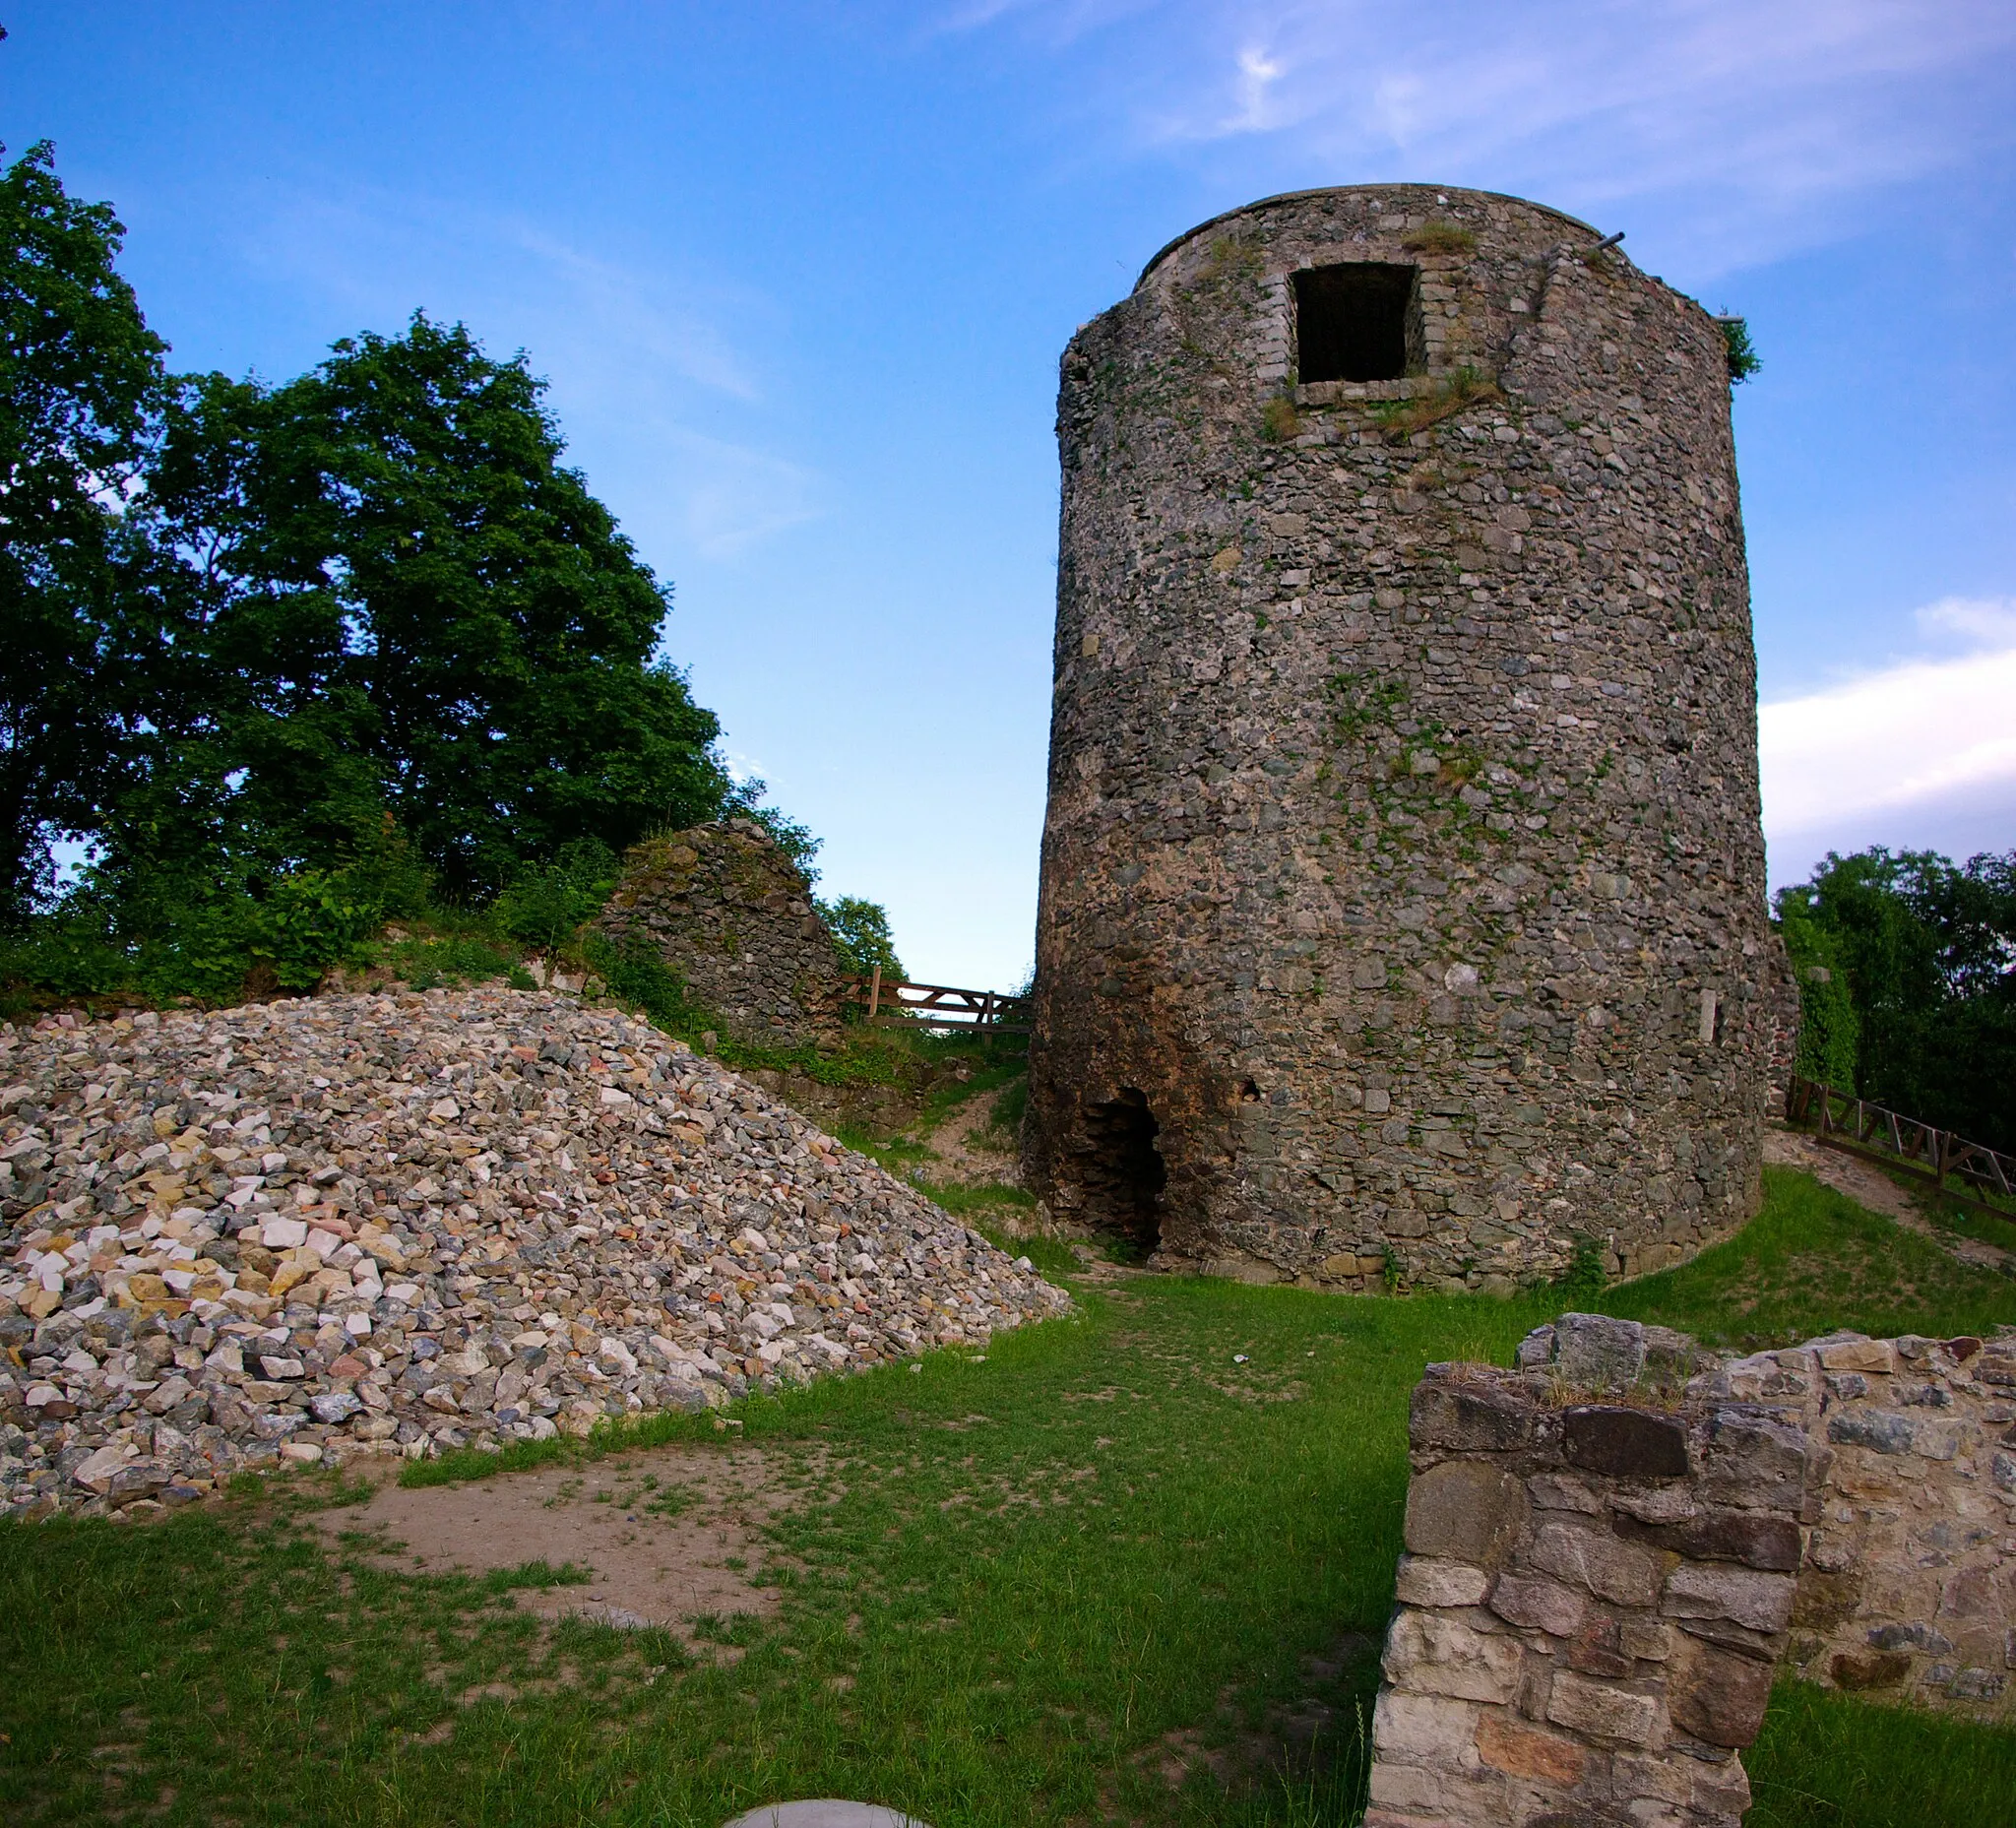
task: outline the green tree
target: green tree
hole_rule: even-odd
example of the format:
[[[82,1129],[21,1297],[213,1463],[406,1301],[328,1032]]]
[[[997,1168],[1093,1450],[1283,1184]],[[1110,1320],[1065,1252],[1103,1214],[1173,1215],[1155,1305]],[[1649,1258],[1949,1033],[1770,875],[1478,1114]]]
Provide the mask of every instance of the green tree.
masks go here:
[[[348,339],[314,372],[273,391],[213,376],[187,384],[171,417],[151,510],[158,547],[176,561],[160,592],[179,665],[174,712],[152,780],[180,806],[220,805],[218,786],[282,854],[306,858],[353,848],[371,810],[381,804],[451,894],[485,896],[574,840],[593,839],[618,851],[651,828],[689,824],[718,812],[731,789],[712,745],[720,727],[669,662],[653,659],[670,599],[574,470],[524,359],[493,361],[465,330],[416,315],[403,336]]]
[[[136,686],[121,630],[123,583],[119,552],[122,512],[149,460],[158,422],[164,345],[146,325],[132,289],[113,269],[125,232],[108,204],[73,200],[54,172],[52,147],[42,141],[0,173],[0,599],[7,629],[0,664],[0,923],[17,923],[49,888],[51,837],[90,832],[136,717]]]
[[[816,900],[815,905],[831,931],[845,966],[850,972],[866,977],[879,968],[885,979],[903,980],[906,975],[894,947],[889,917],[884,906],[862,898],[844,896],[829,902]]]
[[[1794,1068],[1801,1076],[1846,1093],[1857,1085],[1859,1025],[1834,931],[1817,920],[1797,890],[1781,891],[1777,908],[1781,930],[1796,981],[1800,1005],[1800,1024]]]
[[[1855,1020],[1854,1084],[1844,1089],[1998,1149],[2016,1149],[2016,1113],[2008,1094],[2016,1082],[2016,854],[1979,854],[1961,866],[1934,852],[1893,852],[1877,848],[1848,857],[1831,853],[1809,883],[1782,892],[1779,908],[1796,963],[1798,943],[1819,945],[1845,977]]]
[[[10,978],[71,993],[126,987],[222,997],[251,979],[303,988],[394,913],[418,912],[433,894],[479,903],[503,893],[506,927],[547,937],[576,923],[606,890],[616,854],[643,835],[739,811],[762,821],[802,865],[817,841],[761,799],[761,783],[732,784],[714,746],[720,729],[658,645],[670,599],[573,468],[526,359],[492,360],[465,329],[416,316],[400,336],[346,340],[312,372],[278,387],[213,374],[172,379],[115,262],[124,234],[108,207],[69,199],[43,144],[0,175],[0,592],[10,640],[0,655],[0,914]],[[52,840],[88,839],[94,859],[78,885],[53,895]]]

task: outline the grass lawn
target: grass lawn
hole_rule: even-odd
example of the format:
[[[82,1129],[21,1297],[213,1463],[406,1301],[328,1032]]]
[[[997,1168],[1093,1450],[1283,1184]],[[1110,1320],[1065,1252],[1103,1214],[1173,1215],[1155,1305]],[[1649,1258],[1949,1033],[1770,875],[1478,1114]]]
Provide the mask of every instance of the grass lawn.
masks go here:
[[[762,1799],[836,1794],[885,1799],[945,1828],[1042,1823],[1348,1824],[1356,1814],[1361,1723],[1390,1603],[1406,1477],[1405,1405],[1424,1360],[1465,1355],[1499,1359],[1556,1301],[1349,1298],[1206,1281],[1134,1277],[1079,1289],[1080,1317],[741,1410],[742,1437],[781,1457],[797,1501],[771,1526],[777,1615],[717,1624],[696,1653],[667,1634],[541,1622],[513,1607],[509,1588],[561,1578],[539,1565],[483,1580],[386,1574],[308,1536],[295,1512],[325,1495],[309,1484],[143,1527],[58,1522],[0,1531],[0,1817],[31,1822],[714,1824]],[[2016,1283],[1964,1267],[1800,1176],[1773,1170],[1766,1214],[1736,1240],[1595,1304],[1739,1343],[1779,1343],[1836,1326],[1947,1333],[2016,1320]],[[2016,1825],[2016,1737],[1785,1687],[1751,1758],[1759,1828],[1863,1828],[1940,1820]],[[651,1432],[720,1444],[708,1419],[664,1418]],[[1228,1797],[1212,1764],[1246,1779]]]

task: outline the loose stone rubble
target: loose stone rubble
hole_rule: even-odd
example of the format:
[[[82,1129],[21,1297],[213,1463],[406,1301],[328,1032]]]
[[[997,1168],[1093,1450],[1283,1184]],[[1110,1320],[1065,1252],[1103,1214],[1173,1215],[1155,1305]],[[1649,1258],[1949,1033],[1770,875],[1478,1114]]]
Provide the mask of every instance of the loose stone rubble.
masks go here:
[[[0,1029],[0,1507],[131,1511],[187,1501],[238,1470],[369,1450],[420,1457],[442,1449],[585,1432],[601,1418],[707,1406],[1064,1312],[1069,1297],[733,1074],[640,1023],[552,994],[494,989],[278,1002],[236,1009]]]
[[[1676,1332],[1600,1316],[1570,1314],[1529,1336],[1512,1372],[1472,1364],[1429,1365],[1410,1408],[1413,1478],[1379,1702],[1366,1828],[1529,1828],[1535,1823],[1653,1823],[1671,1828],[1734,1828],[1750,1798],[1739,1751],[1755,1739],[1780,1662],[1816,1680],[1972,1714],[1995,1715],[2016,1659],[2015,1338],[1877,1341],[1848,1333],[1742,1359],[1719,1360]]]

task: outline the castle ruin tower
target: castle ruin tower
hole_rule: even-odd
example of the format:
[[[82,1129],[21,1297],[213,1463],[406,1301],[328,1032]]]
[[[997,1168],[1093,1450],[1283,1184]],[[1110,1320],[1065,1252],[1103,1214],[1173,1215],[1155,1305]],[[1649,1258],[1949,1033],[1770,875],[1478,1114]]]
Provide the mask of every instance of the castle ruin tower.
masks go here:
[[[1715,320],[1570,217],[1495,194],[1381,184],[1293,194],[1217,218],[1160,253],[1127,298],[1077,333],[1061,364],[1062,517],[1053,711],[1025,1161],[1030,1182],[1061,1220],[1129,1235],[1166,1265],[1343,1288],[1509,1288],[1564,1269],[1582,1239],[1630,1274],[1686,1256],[1754,1213],[1776,976],[1759,819],[1754,663],[1723,333]]]

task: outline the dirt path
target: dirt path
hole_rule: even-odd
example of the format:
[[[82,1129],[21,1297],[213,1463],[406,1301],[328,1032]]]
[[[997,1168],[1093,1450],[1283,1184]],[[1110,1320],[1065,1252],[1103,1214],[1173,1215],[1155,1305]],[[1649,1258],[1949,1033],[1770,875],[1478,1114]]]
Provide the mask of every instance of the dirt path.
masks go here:
[[[937,1159],[931,1169],[932,1178],[964,1185],[988,1184],[1020,1185],[1019,1165],[1013,1138],[987,1128],[995,1102],[1008,1088],[997,1088],[965,1099],[944,1115],[921,1140]]]
[[[1966,1265],[2007,1273],[2016,1268],[2016,1254],[1984,1241],[1954,1236],[1929,1221],[1917,1199],[1873,1166],[1840,1150],[1825,1147],[1809,1134],[1774,1126],[1765,1130],[1763,1156],[1768,1164],[1797,1168],[1861,1205],[1933,1241],[1945,1251]]]
[[[762,1559],[761,1527],[787,1500],[777,1481],[782,1464],[754,1449],[715,1452],[687,1447],[664,1447],[618,1455],[582,1467],[557,1466],[451,1485],[402,1489],[390,1478],[360,1504],[314,1514],[314,1524],[333,1539],[352,1532],[375,1536],[380,1545],[372,1558],[391,1571],[481,1574],[537,1561],[586,1569],[588,1583],[520,1590],[519,1605],[541,1615],[579,1614],[620,1626],[662,1625],[684,1633],[698,1617],[775,1611],[777,1600],[747,1565]]]

